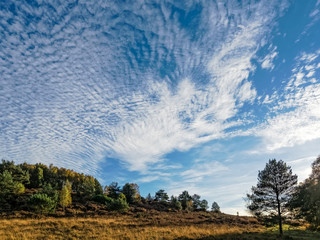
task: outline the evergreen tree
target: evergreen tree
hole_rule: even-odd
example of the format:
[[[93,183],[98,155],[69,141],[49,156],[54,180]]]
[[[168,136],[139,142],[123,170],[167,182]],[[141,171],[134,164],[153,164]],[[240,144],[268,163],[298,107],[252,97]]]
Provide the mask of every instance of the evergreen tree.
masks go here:
[[[320,225],[320,155],[312,164],[312,172],[310,176],[303,183],[297,187],[296,191],[290,203],[291,208],[298,217],[302,217],[311,224],[311,228],[317,229]]]
[[[149,202],[153,201],[153,199],[150,193],[149,192],[146,198],[147,201]]]
[[[168,194],[164,191],[166,190],[161,189],[155,193],[155,201],[159,201],[164,202],[168,200],[169,198]]]
[[[57,204],[59,196],[58,192],[55,188],[54,189],[50,183],[44,183],[42,189],[41,193],[45,194],[53,200],[54,200],[56,204]]]
[[[41,166],[36,165],[34,169],[31,172],[30,180],[30,184],[32,188],[38,188],[42,186],[43,182],[43,178],[44,178],[43,174],[43,170]]]
[[[5,170],[9,172],[11,175],[14,182],[18,182],[24,184],[22,185],[26,185],[29,184],[30,178],[29,173],[27,170],[23,170],[21,166],[22,165],[15,165],[13,161],[8,161],[2,160],[2,162],[0,165],[0,173],[3,173]]]
[[[3,173],[0,173],[0,209],[5,210],[9,210],[11,207],[11,203],[14,187],[15,186],[11,173],[6,170],[5,169]]]
[[[94,180],[95,182],[95,195],[98,195],[103,194],[103,190],[102,186],[99,181],[95,178]]]
[[[190,203],[187,203],[191,201],[191,207],[194,207],[192,206],[193,204],[192,199],[188,192],[189,191],[183,191],[178,197],[178,199],[181,203],[183,209],[186,210],[187,210],[187,207],[189,211],[190,209]]]
[[[114,199],[117,199],[120,193],[121,193],[120,188],[120,187],[117,182],[112,182],[109,186],[105,186],[104,191],[104,193],[105,195]]]
[[[200,209],[201,200],[199,199],[202,197],[198,196],[200,195],[194,194],[191,198],[193,202],[193,209],[195,210]]]
[[[208,201],[204,199],[202,200],[201,201],[199,205],[199,209],[203,211],[205,211],[209,208],[208,203]]]
[[[175,209],[180,211],[181,209],[182,211],[182,206],[180,202],[179,202],[177,197],[171,196],[170,205]]]
[[[291,167],[287,166],[282,160],[278,161],[274,159],[269,161],[266,165],[265,169],[259,172],[258,177],[258,181],[257,186],[252,186],[252,194],[247,194],[248,204],[247,208],[258,217],[269,216],[277,216],[278,221],[279,225],[279,230],[281,236],[283,234],[282,227],[282,220],[288,210],[288,203],[290,200],[294,191],[294,188],[297,183],[297,175],[293,175],[292,172]]]
[[[211,211],[215,212],[220,213],[220,207],[217,202],[213,202],[212,204]]]
[[[48,212],[53,212],[56,206],[56,204],[54,200],[53,200],[45,194],[39,193],[32,195],[29,199],[28,204],[32,209],[38,213],[43,214],[50,213]]]

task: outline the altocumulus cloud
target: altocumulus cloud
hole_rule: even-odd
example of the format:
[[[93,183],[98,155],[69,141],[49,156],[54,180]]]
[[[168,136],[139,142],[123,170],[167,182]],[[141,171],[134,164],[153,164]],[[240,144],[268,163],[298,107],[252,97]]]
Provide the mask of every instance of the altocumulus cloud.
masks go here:
[[[108,1],[61,1],[43,1],[23,2],[5,1],[0,4],[0,70],[1,76],[0,101],[1,156],[18,161],[46,162],[73,168],[84,172],[97,173],[101,164],[109,158],[116,158],[125,163],[128,169],[147,172],[149,167],[162,161],[164,155],[175,150],[185,151],[199,144],[227,136],[232,127],[245,125],[244,116],[238,113],[245,103],[250,104],[255,101],[257,93],[249,79],[249,75],[254,72],[256,67],[252,62],[274,25],[273,20],[280,15],[286,6],[285,2],[267,1],[240,3],[233,1],[208,2],[204,1],[162,2],[138,1],[133,4],[115,3]],[[300,100],[300,95],[292,97]],[[312,94],[306,91],[300,94]]]

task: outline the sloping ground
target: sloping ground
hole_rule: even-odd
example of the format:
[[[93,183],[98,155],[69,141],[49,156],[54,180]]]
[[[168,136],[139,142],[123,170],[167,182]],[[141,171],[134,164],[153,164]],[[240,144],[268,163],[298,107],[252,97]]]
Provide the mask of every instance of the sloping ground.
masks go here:
[[[0,239],[50,239],[134,239],[166,239],[187,240],[191,239],[214,240],[243,239],[252,240],[254,239],[259,240],[278,239],[278,231],[269,231],[258,222],[255,218],[229,215],[209,212],[193,212],[189,213],[168,211],[166,212],[136,207],[125,213],[103,212],[102,216],[96,215],[102,209],[99,209],[94,216],[94,205],[89,211],[87,217],[66,216],[54,217],[48,217],[33,215],[33,218],[20,218],[26,215],[21,214],[19,218],[0,219]],[[320,239],[320,234],[301,230],[285,231],[285,239],[307,240]],[[76,207],[68,210],[70,212],[75,211]]]
[[[238,234],[244,232],[253,231],[258,232],[264,229],[252,218],[235,217],[224,215],[220,215],[209,213],[174,213],[152,212],[145,212],[143,213],[132,213],[128,214],[89,218],[52,218],[30,219],[16,219],[0,220],[0,239],[196,239],[217,236],[228,233],[234,233]]]

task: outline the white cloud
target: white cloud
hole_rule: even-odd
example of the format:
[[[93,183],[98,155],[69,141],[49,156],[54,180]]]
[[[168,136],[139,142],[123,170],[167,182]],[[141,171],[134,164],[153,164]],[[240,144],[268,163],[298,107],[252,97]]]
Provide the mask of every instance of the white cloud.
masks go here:
[[[315,10],[311,12],[309,16],[311,17],[315,17],[318,13],[319,14],[320,11],[317,9],[315,9]]]
[[[273,62],[276,57],[277,57],[278,53],[278,52],[276,51],[277,47],[274,47],[270,52],[270,53],[263,58],[261,62],[262,62],[261,66],[263,69],[272,70],[274,69],[274,65]]]
[[[298,177],[298,181],[301,182],[307,178],[308,178],[311,173],[312,169],[311,168],[311,164],[316,160],[317,156],[309,156],[311,157],[306,157],[293,160],[287,162],[288,165],[292,167],[293,173],[297,175]]]
[[[316,75],[317,71],[315,67],[319,52],[318,50],[316,55],[315,53],[310,54],[304,53],[297,59],[299,65],[294,68],[292,77],[285,88],[285,91],[280,94],[276,92],[273,95],[277,101],[270,101],[267,95],[263,103],[267,104],[272,103],[273,105],[272,110],[276,113],[274,117],[269,117],[264,124],[257,129],[256,135],[263,137],[264,142],[269,150],[274,150],[286,147],[290,147],[320,138],[320,85],[319,80],[311,77]]]
[[[148,182],[149,183],[151,182],[159,179],[159,176],[146,176],[141,178],[140,178],[136,180],[138,184],[139,183],[144,183]]]
[[[214,161],[213,162],[209,162],[205,163],[201,162],[202,163],[198,163],[191,167],[191,169],[182,172],[179,174],[183,177],[184,181],[191,181],[194,183],[202,180],[204,176],[210,176],[216,174],[224,174],[222,173],[228,170],[228,168],[221,163]]]
[[[56,14],[45,6],[40,10],[22,3],[15,26],[2,22],[9,27],[1,43],[0,71],[2,72],[0,93],[1,107],[0,119],[2,135],[1,150],[2,157],[22,161],[52,163],[93,174],[98,172],[107,157],[119,158],[129,169],[148,173],[150,166],[163,161],[163,156],[174,150],[184,151],[208,141],[226,136],[225,129],[243,124],[241,119],[232,121],[245,102],[254,102],[257,93],[248,77],[256,68],[251,62],[273,26],[273,19],[284,7],[282,2],[279,8],[277,1],[250,4],[252,13],[248,15],[247,8],[237,4],[209,3],[197,19],[193,19],[199,33],[195,36],[194,32],[184,27],[171,5],[161,3],[156,7],[143,1],[133,5],[126,5],[106,3],[75,5],[73,11],[65,12],[65,4],[53,4]],[[26,13],[36,17],[37,21],[26,26],[23,19]],[[4,19],[11,19],[14,13],[1,9]],[[192,6],[175,3],[178,7],[188,12]],[[206,83],[199,85],[196,78],[207,79]],[[55,26],[50,25],[51,19],[57,19]],[[10,33],[20,34],[23,38],[17,38]]]

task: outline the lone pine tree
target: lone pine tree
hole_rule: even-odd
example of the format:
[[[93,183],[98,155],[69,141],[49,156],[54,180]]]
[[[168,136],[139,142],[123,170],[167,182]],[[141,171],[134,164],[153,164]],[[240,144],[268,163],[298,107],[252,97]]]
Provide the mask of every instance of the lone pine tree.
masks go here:
[[[293,175],[292,172],[291,167],[287,166],[282,160],[278,161],[275,159],[271,159],[266,165],[265,169],[259,172],[258,177],[258,181],[257,186],[252,186],[252,194],[247,194],[247,198],[249,202],[247,208],[258,217],[267,216],[277,216],[279,227],[280,235],[284,234],[283,233],[282,228],[282,220],[288,210],[288,203],[291,198],[295,188],[294,188],[297,183],[297,175]]]

